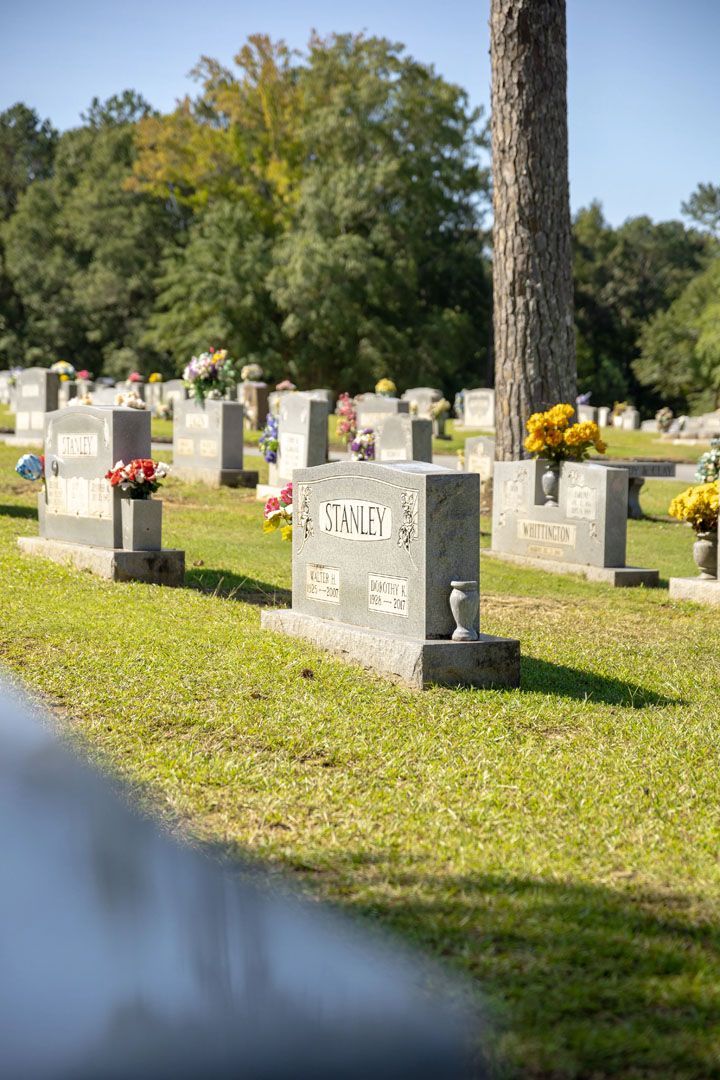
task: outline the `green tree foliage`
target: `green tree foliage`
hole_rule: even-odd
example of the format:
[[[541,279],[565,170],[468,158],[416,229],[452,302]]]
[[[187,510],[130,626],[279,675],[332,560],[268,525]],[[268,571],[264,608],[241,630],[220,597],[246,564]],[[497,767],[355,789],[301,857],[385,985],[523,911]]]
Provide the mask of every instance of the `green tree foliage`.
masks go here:
[[[615,230],[605,220],[598,202],[576,214],[573,226],[575,292],[579,389],[593,391],[593,400],[598,403],[630,398],[640,404],[644,398],[652,409],[654,401],[640,385],[633,365],[639,354],[639,340],[644,325],[658,312],[666,309],[707,262],[709,251],[707,239],[676,221],[654,223],[647,216],[630,219]]]
[[[709,183],[700,183],[687,201],[682,204],[681,209],[683,214],[688,217],[700,228],[707,231],[717,239],[720,239],[720,186]]]
[[[60,357],[93,370],[125,375],[129,366],[149,369],[156,363],[156,356],[140,341],[155,297],[155,280],[163,247],[178,226],[177,216],[166,202],[145,194],[123,190],[133,166],[135,121],[149,111],[146,102],[129,93],[102,106],[96,103],[91,107],[92,123],[64,133],[58,142],[52,177],[35,181],[19,199],[17,209],[4,230],[8,272],[25,311],[27,344],[23,362],[49,363]]]
[[[33,181],[46,177],[50,174],[58,135],[48,120],[41,121],[37,113],[23,104],[19,103],[0,113],[0,223],[7,220],[15,211],[19,197]],[[0,238],[0,363],[7,365],[15,364],[22,355],[25,344],[25,316],[21,299],[14,287],[7,270],[5,252]]]
[[[289,374],[302,383],[364,390],[377,375],[391,373],[408,386],[419,380],[444,383],[449,391],[466,378],[476,383],[489,334],[489,278],[481,216],[488,203],[488,176],[477,160],[487,143],[464,94],[386,40],[347,35],[312,39],[304,60],[264,37],[254,37],[236,58],[237,76],[206,58],[195,72],[203,85],[196,101],[186,101],[170,116],[143,120],[139,132],[139,152],[132,183],[135,189],[175,198],[195,212],[187,243],[164,261],[161,293],[145,340],[169,349],[179,367],[191,351],[221,337],[244,358],[262,357],[273,375]],[[222,256],[225,245],[233,247],[232,265]]]
[[[643,329],[641,337],[641,355],[634,365],[635,372],[642,383],[663,395],[678,407],[690,406],[701,410],[720,408],[720,259],[716,259],[700,274],[695,277],[667,310],[659,311]]]

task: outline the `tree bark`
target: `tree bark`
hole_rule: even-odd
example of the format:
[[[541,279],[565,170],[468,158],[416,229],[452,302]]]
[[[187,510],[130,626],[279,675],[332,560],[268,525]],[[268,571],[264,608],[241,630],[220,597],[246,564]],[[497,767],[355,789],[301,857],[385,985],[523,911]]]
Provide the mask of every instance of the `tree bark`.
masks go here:
[[[576,403],[576,371],[568,171],[566,22],[564,0],[491,0],[492,130],[494,225],[493,279],[496,410],[496,456],[500,461],[521,458],[526,421],[531,413],[561,402]]]

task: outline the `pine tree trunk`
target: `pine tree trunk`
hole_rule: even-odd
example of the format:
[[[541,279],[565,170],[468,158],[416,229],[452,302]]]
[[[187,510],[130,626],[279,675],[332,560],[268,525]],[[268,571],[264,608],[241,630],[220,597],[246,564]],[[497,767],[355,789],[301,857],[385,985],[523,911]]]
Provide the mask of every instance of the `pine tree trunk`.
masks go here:
[[[494,258],[493,267],[496,412],[496,454],[499,461],[521,458],[526,420],[531,413],[560,402],[576,403],[576,372],[568,178],[567,79],[565,0],[491,0],[492,132],[494,199]]]

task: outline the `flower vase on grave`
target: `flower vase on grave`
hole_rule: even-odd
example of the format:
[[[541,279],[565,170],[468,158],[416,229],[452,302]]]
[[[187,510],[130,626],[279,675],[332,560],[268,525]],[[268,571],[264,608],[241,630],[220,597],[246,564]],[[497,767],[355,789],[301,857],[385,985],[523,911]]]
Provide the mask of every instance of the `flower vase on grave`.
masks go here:
[[[560,470],[560,463],[549,463],[548,466],[541,476],[541,485],[545,500],[545,506],[558,506],[558,501]]]
[[[479,609],[479,590],[477,581],[451,581],[450,605],[452,613],[456,623],[456,628],[452,635],[452,641],[478,641],[478,633],[475,627],[477,621]]]
[[[148,551],[156,551],[161,549],[162,522],[162,501],[133,493],[121,499],[122,544],[124,550]]]
[[[693,546],[693,558],[699,570],[701,579],[716,579],[718,562],[718,532],[699,532]]]

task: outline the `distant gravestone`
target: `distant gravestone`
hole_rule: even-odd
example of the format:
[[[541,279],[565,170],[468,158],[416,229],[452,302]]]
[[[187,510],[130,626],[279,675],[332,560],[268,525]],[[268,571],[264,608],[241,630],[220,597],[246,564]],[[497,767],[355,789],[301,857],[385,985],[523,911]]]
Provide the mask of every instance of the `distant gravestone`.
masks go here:
[[[8,370],[2,370],[0,373],[0,404],[8,406],[10,402],[10,392],[12,373]]]
[[[490,388],[463,389],[463,425],[468,428],[493,429],[495,425],[495,390]]]
[[[465,440],[464,456],[465,460],[465,472],[474,473],[479,475],[482,483],[486,483],[492,480],[495,461],[496,446],[494,438],[486,436],[476,436]]]
[[[592,464],[565,462],[561,465],[557,505],[548,504],[542,489],[542,476],[549,464],[541,460],[497,462],[494,467],[492,554],[526,565],[562,573],[582,573],[589,578],[606,582],[614,586],[658,585],[658,571],[626,566],[628,475],[626,470]]]
[[[148,396],[147,392],[149,388],[143,380],[138,381],[125,380],[115,384],[115,391],[116,395],[120,394],[127,395],[134,391],[143,401],[148,401]]]
[[[302,392],[293,392],[284,396],[281,402],[278,420],[278,445],[277,461],[269,466],[269,485],[258,485],[256,498],[263,499],[276,494],[286,484],[291,481],[295,470],[326,463],[328,454],[328,437],[327,408],[325,402],[311,397]]]
[[[58,402],[60,381],[58,374],[43,368],[30,368],[19,372],[17,377],[15,442],[20,444],[42,446],[44,436],[45,414],[58,409]]]
[[[92,395],[92,404],[95,406],[110,407],[114,407],[116,403],[116,399],[118,395],[118,391],[115,386],[109,386],[105,384],[96,383]]]
[[[325,401],[328,410],[328,414],[334,410],[335,396],[332,390],[325,388],[318,388],[305,391],[309,396],[317,400]]]
[[[640,415],[637,409],[628,406],[620,415],[619,420],[619,426],[624,430],[636,430],[640,428]]]
[[[189,392],[182,379],[173,379],[161,384],[162,392],[162,400],[163,404],[173,406],[173,411],[179,402],[187,400],[189,396]]]
[[[257,471],[245,470],[243,460],[243,406],[238,402],[206,399],[203,404],[192,400],[179,400],[174,411],[173,434],[173,472],[179,478],[192,482],[201,482],[210,486],[255,487],[258,479]]]
[[[78,388],[76,382],[69,379],[63,380],[61,379],[59,384],[58,393],[58,408],[64,408],[77,396]]]
[[[296,393],[298,391],[285,389],[283,390],[276,389],[269,393],[268,400],[268,406],[269,412],[276,416],[279,415],[281,401],[288,395]]]
[[[674,479],[676,474],[676,463],[670,461],[607,459],[599,459],[592,462],[602,467],[620,468],[627,472],[628,478],[628,517],[637,520],[642,519],[644,515],[639,500],[641,491],[646,479],[651,478]]]
[[[443,399],[443,395],[440,390],[428,387],[417,387],[407,390],[402,394],[401,399],[409,402],[412,410],[417,417],[433,420],[432,406]]]
[[[358,430],[369,428],[375,429],[377,425],[390,415],[410,413],[410,403],[397,398],[374,394],[368,394],[357,402],[356,409],[357,426]]]
[[[599,427],[604,428],[608,427],[610,424],[610,415],[612,410],[608,407],[604,406],[599,406],[597,412],[597,422]]]
[[[375,460],[379,462],[398,461],[432,461],[432,420],[403,414],[389,415],[375,426]]]
[[[38,500],[40,537],[20,538],[21,550],[89,570],[114,580],[138,580],[157,584],[180,585],[184,576],[184,552],[161,550],[162,504],[160,499],[131,499],[112,486],[104,475],[118,462],[151,457],[150,412],[121,408],[113,409],[85,406],[50,412],[45,419],[45,484]]]
[[[597,422],[597,418],[598,410],[590,405],[584,404],[580,404],[576,406],[576,416],[578,422]]]
[[[245,427],[250,430],[263,430],[269,409],[269,388],[267,383],[259,381],[245,381],[237,385],[238,400],[242,403],[244,410],[244,419]]]
[[[374,670],[390,675],[418,689],[428,685],[517,686],[519,679],[519,642],[478,634],[479,524],[479,494],[475,478],[426,463],[412,462],[389,464],[350,461],[297,471],[294,476],[293,573],[292,610],[263,611],[262,627],[304,638]]]

